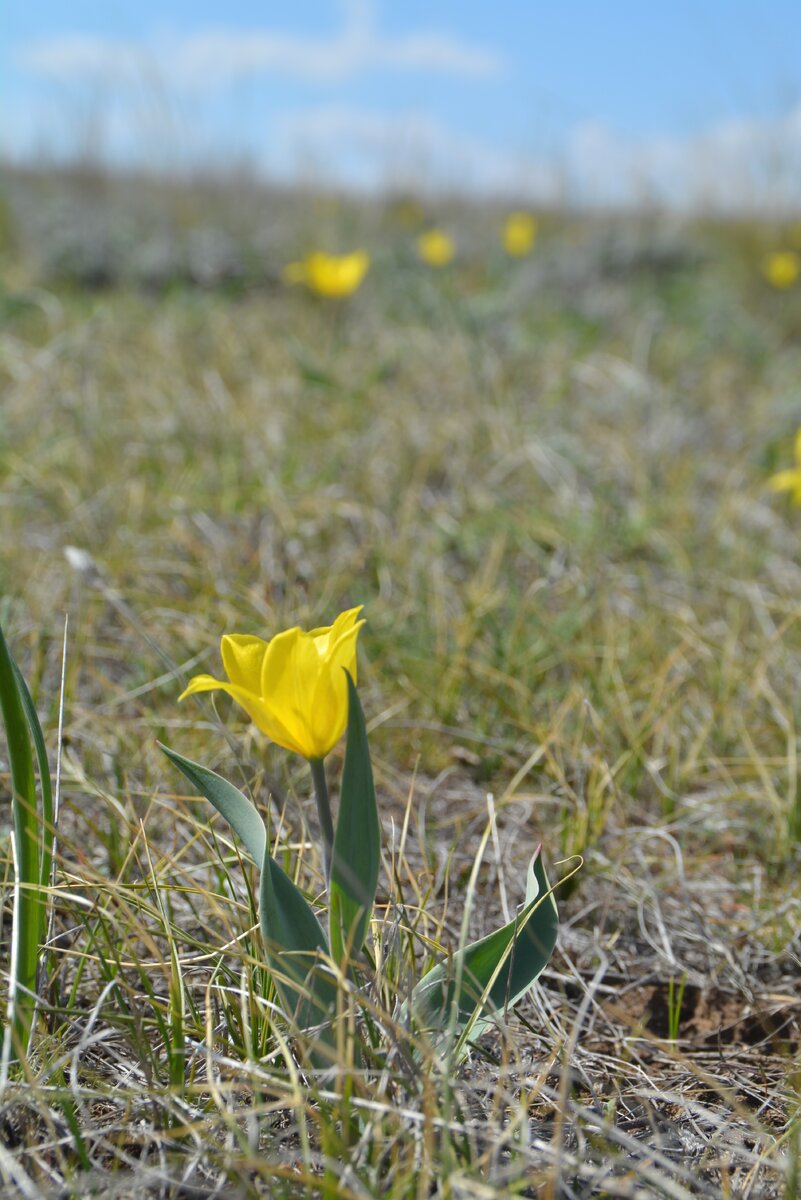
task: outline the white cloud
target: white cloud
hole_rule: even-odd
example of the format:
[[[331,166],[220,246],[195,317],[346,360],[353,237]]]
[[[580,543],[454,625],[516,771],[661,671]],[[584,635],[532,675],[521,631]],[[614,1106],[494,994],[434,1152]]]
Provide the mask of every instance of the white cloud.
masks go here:
[[[706,208],[722,211],[772,208],[798,208],[801,203],[801,105],[775,118],[745,118],[717,123],[693,136],[682,138],[664,136],[636,139],[622,137],[603,124],[591,123],[576,127],[568,137],[563,154],[564,170],[574,196],[588,203],[619,204],[654,199],[678,208]]]
[[[96,80],[129,84],[157,76],[164,85],[195,91],[206,91],[258,75],[288,76],[315,83],[338,83],[369,71],[425,71],[481,78],[491,76],[501,70],[501,58],[490,50],[465,43],[446,33],[421,31],[407,36],[385,37],[376,28],[372,6],[364,0],[352,0],[346,7],[346,20],[340,32],[328,38],[315,39],[265,30],[239,31],[212,29],[190,35],[137,42],[86,35],[63,35],[34,42],[18,48],[17,61],[27,70],[60,82]]]
[[[401,186],[525,196],[543,203],[576,203],[592,207],[633,205],[653,201],[678,209],[706,208],[721,211],[796,208],[801,204],[801,106],[774,120],[739,120],[713,125],[692,138],[655,137],[638,139],[624,138],[602,123],[585,123],[570,130],[558,152],[549,155],[508,149],[446,127],[426,113],[382,114],[338,106],[326,106],[284,114],[269,128],[270,166],[284,174],[293,168],[308,179],[327,180],[364,187]]]
[[[326,106],[282,115],[270,130],[274,169],[296,168],[300,174],[368,188],[403,187],[483,193],[526,193],[556,200],[561,182],[551,163],[494,147],[483,140],[452,130],[423,111],[391,115],[363,111],[343,106]]]
[[[20,66],[36,74],[61,82],[100,76],[105,79],[123,78],[138,71],[140,66],[140,55],[136,47],[124,42],[87,35],[64,35],[31,43],[17,49],[16,58]]]

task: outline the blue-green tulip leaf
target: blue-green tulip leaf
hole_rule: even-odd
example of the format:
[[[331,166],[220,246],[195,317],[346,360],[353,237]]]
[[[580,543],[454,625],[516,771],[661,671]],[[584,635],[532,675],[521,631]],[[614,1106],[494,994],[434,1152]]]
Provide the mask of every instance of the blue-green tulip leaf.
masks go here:
[[[330,1020],[336,1014],[337,990],[333,978],[322,965],[321,956],[327,956],[328,949],[323,931],[313,911],[300,890],[270,855],[264,823],[255,807],[239,790],[219,775],[162,745],[161,749],[187,778],[210,802],[230,824],[261,868],[259,895],[259,920],[267,960],[284,1014],[299,1032],[320,1025],[326,1026],[319,1036],[324,1043],[331,1040]]]
[[[332,975],[322,961],[329,954],[323,931],[313,911],[301,892],[265,849],[260,885],[260,927],[269,965],[285,1014],[301,1032],[315,1026],[324,1026],[319,1035],[323,1041],[330,1042],[332,1034],[330,1023],[337,1011],[337,988]]]
[[[420,980],[412,995],[412,1009],[417,1027],[430,1031],[443,1030],[453,1019],[456,1034],[460,1034],[469,1028],[475,1038],[492,1022],[493,1017],[511,1007],[528,991],[548,962],[556,943],[558,924],[557,910],[542,864],[540,846],[532,858],[528,872],[525,907],[515,919],[489,935],[467,946],[445,963],[438,964]]]
[[[367,935],[376,893],[380,863],[380,831],[372,769],[365,720],[357,691],[350,674],[346,672],[348,691],[348,717],[346,749],[332,859],[329,921],[332,952],[337,962],[342,962],[346,952],[360,952]]]
[[[189,781],[217,810],[228,822],[237,834],[256,863],[262,865],[267,842],[264,823],[252,802],[238,789],[218,774],[159,743],[160,748]]]

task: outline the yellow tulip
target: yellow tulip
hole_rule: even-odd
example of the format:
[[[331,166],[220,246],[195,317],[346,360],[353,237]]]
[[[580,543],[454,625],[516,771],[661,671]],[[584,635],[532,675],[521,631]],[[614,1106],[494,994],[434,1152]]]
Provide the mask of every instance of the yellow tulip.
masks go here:
[[[447,266],[452,260],[455,253],[454,243],[450,236],[440,229],[432,229],[420,235],[416,242],[420,258],[429,265],[437,268]]]
[[[794,449],[796,466],[776,473],[768,481],[768,486],[774,491],[789,491],[794,504],[801,505],[801,429],[796,433]]]
[[[793,250],[772,252],[765,257],[762,264],[763,273],[772,286],[778,289],[787,289],[795,284],[801,273],[801,256]]]
[[[503,229],[503,242],[506,253],[513,257],[524,257],[532,250],[537,234],[537,221],[531,214],[524,212],[514,212],[507,217]]]
[[[312,760],[324,758],[344,733],[348,716],[348,695],[345,668],[356,681],[356,639],[365,620],[357,620],[362,605],[340,614],[331,626],[306,632],[297,627],[278,634],[269,641],[250,635],[224,635],[221,641],[222,662],[229,682],[222,682],[209,675],[194,676],[180,698],[220,688],[232,696],[245,710],[256,726],[276,744]]]
[[[362,249],[346,255],[330,255],[320,251],[309,254],[303,261],[290,264],[283,270],[283,278],[286,283],[304,283],[311,291],[328,298],[344,298],[355,292],[362,282],[369,268],[370,262],[369,255]]]

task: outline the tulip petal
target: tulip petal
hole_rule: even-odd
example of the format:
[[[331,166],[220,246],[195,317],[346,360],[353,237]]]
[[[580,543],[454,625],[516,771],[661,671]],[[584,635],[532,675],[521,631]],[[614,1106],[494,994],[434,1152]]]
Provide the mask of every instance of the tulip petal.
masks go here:
[[[801,470],[797,469],[788,469],[779,472],[770,477],[767,482],[768,487],[775,491],[779,491],[792,490],[796,488],[801,480]]]
[[[319,757],[324,757],[340,739],[347,725],[348,715],[348,695],[345,669],[356,681],[356,642],[359,631],[365,621],[360,621],[344,631],[329,651],[324,670],[319,674],[311,699],[310,723],[318,738],[317,752]]]
[[[262,666],[269,644],[262,639],[251,635],[225,635],[221,640],[221,654],[225,671],[231,683],[240,686],[257,695],[261,694],[261,684]]]
[[[295,701],[306,731],[307,758],[324,758],[343,731],[332,732],[330,714],[319,710],[315,699],[319,688],[330,672],[325,660],[320,654],[313,638],[305,634],[298,642],[294,680],[296,691]]]
[[[306,757],[315,757],[309,729],[309,699],[319,668],[319,659],[310,636],[296,627],[274,637],[269,644],[262,666],[260,689],[263,704],[289,732],[299,752]]]
[[[354,625],[358,616],[364,606],[360,605],[341,613],[331,626],[319,628],[311,631],[309,636],[313,638],[318,652],[322,658],[327,658],[332,648],[343,634]]]
[[[201,675],[193,678],[178,700],[182,700],[188,695],[215,690],[222,690],[233,698],[246,712],[257,728],[277,744],[295,753],[305,755],[304,739],[296,737],[296,730],[286,726],[264,702],[259,696],[239,686],[218,680],[210,675]]]
[[[330,641],[330,637],[334,626],[326,626],[317,628],[308,632],[308,636],[312,638],[321,657],[325,655]]]
[[[360,613],[361,613],[365,605],[358,605],[344,612],[337,617],[332,627],[335,642],[342,633],[354,626]]]
[[[356,617],[361,608],[352,610],[353,616],[351,621],[340,633],[329,650],[327,660],[332,673],[338,677],[341,675],[341,668],[345,668],[351,676],[354,682],[357,682],[357,668],[356,639],[361,628],[366,623],[364,619],[357,622]]]
[[[213,690],[219,687],[223,686],[220,681],[208,674],[202,674],[193,677],[185,689],[178,698],[180,702],[190,695]]]

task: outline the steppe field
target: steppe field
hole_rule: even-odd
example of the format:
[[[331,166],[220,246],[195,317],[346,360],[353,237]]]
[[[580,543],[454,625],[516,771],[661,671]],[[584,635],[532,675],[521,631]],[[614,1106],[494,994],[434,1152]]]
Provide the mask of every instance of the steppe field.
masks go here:
[[[801,506],[768,481],[794,466],[801,411],[801,284],[765,277],[766,255],[801,249],[801,223],[684,219],[649,211],[619,215],[541,212],[532,252],[509,258],[498,235],[507,209],[479,202],[357,199],[210,182],[174,185],[76,171],[64,176],[6,172],[0,184],[0,625],[37,708],[59,797],[47,936],[39,954],[38,1006],[27,1054],[5,1053],[0,1074],[0,1190],[4,1197],[323,1198],[787,1198],[801,1197],[801,778]],[[219,637],[317,628],[363,603],[358,689],[368,725],[382,835],[372,966],[355,1020],[367,1027],[373,1053],[316,1071],[280,1017],[259,937],[257,871],[232,831],[159,750],[158,741],[218,772],[251,796],[268,822],[275,855],[310,902],[326,906],[309,765],[268,740],[222,692],[177,700],[193,674],[220,674]],[[513,918],[525,896],[527,864],[540,842],[559,912],[559,945],[532,990],[454,1054],[402,1043],[403,1001],[426,968]],[[337,301],[285,283],[284,267],[316,249],[368,252],[371,268],[355,294]],[[0,1005],[8,1008],[16,906],[9,759],[0,738]],[[415,237],[433,223],[454,238],[455,259],[439,269],[419,260]],[[344,741],[326,762],[335,809]]]

